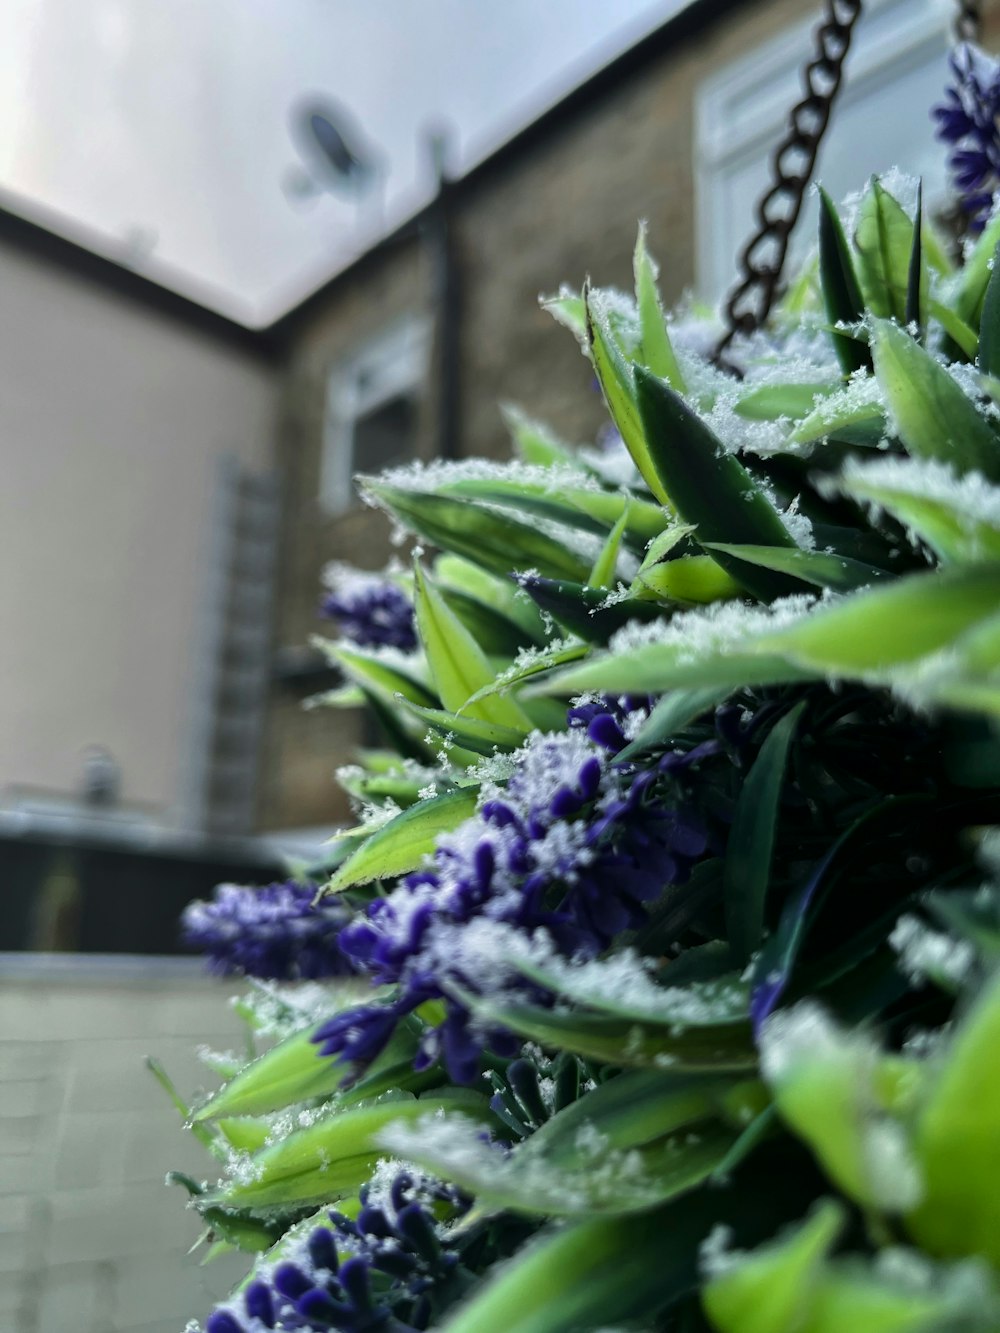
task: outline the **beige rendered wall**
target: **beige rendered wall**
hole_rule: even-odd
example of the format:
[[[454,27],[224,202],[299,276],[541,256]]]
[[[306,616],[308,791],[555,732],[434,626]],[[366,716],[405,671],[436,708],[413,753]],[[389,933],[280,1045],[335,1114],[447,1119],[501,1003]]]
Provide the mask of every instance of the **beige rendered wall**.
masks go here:
[[[185,1208],[184,1190],[163,1185],[167,1170],[185,1170],[199,1180],[213,1176],[213,1162],[189,1134],[142,1062],[148,1053],[158,1056],[184,1094],[218,1082],[194,1057],[200,1043],[223,1050],[240,1045],[242,1026],[227,1005],[227,988],[205,978],[190,960],[116,959],[113,964],[70,956],[0,957],[0,1328],[6,1333],[179,1333],[189,1318],[203,1318],[248,1268],[246,1256],[229,1256],[204,1268],[186,1252],[199,1236],[200,1220]]]
[[[94,742],[108,746],[124,768],[124,798],[166,811],[178,800],[184,728],[195,653],[194,625],[209,540],[210,488],[214,461],[228,451],[255,469],[271,464],[278,373],[260,359],[145,304],[0,242],[0,664],[0,784],[30,784],[66,792],[76,786],[82,747]]]

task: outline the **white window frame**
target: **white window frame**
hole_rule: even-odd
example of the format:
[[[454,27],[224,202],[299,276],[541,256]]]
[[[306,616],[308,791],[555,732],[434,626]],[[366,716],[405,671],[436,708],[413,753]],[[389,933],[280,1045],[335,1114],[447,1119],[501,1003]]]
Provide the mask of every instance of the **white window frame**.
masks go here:
[[[795,25],[707,78],[697,92],[695,112],[696,258],[697,290],[705,298],[718,299],[735,278],[736,253],[722,221],[726,185],[736,170],[753,160],[767,162],[786,128],[789,109],[801,96],[801,69],[808,53],[812,52],[814,21]],[[855,36],[833,118],[886,84],[940,56],[948,49],[954,7],[950,0],[869,0]],[[747,222],[747,239],[754,224],[748,215]]]
[[[320,503],[325,512],[332,515],[345,513],[355,503],[353,479],[357,469],[354,456],[355,427],[358,420],[392,399],[404,394],[421,395],[426,379],[429,355],[430,327],[428,320],[415,316],[409,316],[393,325],[332,368],[327,380],[320,479]]]

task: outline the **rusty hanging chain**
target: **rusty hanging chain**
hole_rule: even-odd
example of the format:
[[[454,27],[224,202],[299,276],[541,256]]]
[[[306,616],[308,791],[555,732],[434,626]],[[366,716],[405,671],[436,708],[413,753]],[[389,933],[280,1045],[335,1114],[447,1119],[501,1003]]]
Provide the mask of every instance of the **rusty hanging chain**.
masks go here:
[[[766,321],[777,291],[792,231],[797,221],[831,111],[842,81],[843,67],[863,0],[826,0],[826,15],[814,33],[815,53],[803,71],[804,96],[791,110],[788,131],[771,158],[771,185],[755,207],[756,230],[740,254],[740,278],[727,299],[725,310],[726,328],[714,352],[718,362],[736,334],[753,332]]]
[[[957,12],[953,26],[954,36],[956,41],[978,42],[981,28],[981,9],[978,0],[957,0]]]

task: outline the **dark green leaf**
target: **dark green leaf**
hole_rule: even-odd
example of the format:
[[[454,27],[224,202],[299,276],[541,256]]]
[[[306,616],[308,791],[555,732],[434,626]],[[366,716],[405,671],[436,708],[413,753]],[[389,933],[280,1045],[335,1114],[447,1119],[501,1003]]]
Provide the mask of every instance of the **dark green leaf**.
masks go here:
[[[820,189],[820,221],[819,234],[820,272],[825,308],[831,325],[858,323],[865,315],[864,303],[850,251],[837,210],[825,190]],[[832,332],[835,353],[846,376],[863,367],[871,368],[871,356],[865,344],[843,333]]]
[[[744,964],[760,944],[764,927],[765,907],[789,749],[805,705],[804,700],[790,710],[770,731],[742,785],[727,843],[724,867],[725,904],[729,942],[737,963]]]
[[[739,461],[729,453],[706,424],[673,389],[641,368],[635,370],[636,396],[648,446],[650,464],[656,471],[662,489],[683,522],[696,525],[698,541],[721,541],[791,547],[795,544],[775,509]],[[798,587],[796,580],[741,563],[737,570],[729,557],[716,553],[716,560],[754,595],[768,600]]]

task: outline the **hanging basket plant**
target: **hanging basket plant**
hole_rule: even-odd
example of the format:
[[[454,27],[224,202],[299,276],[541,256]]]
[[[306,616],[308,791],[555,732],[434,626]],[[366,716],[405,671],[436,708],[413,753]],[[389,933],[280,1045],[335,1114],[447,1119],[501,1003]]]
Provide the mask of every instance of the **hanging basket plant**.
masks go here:
[[[227,891],[188,912],[187,928],[218,966],[261,978],[240,1009],[262,1053],[221,1069],[220,1089],[183,1113],[218,1165],[210,1186],[184,1180],[213,1248],[248,1251],[249,1277],[206,1321],[207,1333],[294,1329],[538,1333],[715,1329],[727,1333],[1000,1328],[1000,838],[1000,219],[990,212],[957,263],[922,208],[919,185],[896,173],[873,181],[846,212],[822,194],[818,254],[760,329],[730,340],[722,369],[697,350],[711,340],[694,319],[665,317],[643,232],[636,247],[634,296],[589,287],[545,303],[594,366],[616,434],[611,446],[574,450],[512,411],[515,463],[441,462],[360,480],[364,496],[425,545],[411,564],[375,581],[335,571],[329,604],[342,633],[322,646],[348,682],[324,703],[372,708],[387,742],[342,776],[360,820],[290,886]],[[977,132],[961,88],[947,110],[952,143]]]

